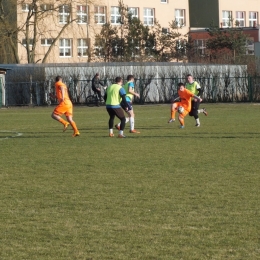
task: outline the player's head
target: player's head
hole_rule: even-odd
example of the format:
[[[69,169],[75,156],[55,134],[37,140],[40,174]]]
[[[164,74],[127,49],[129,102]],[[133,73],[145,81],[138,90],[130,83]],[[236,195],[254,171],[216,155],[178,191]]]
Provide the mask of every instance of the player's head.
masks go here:
[[[116,77],[115,79],[115,83],[121,85],[122,85],[123,82],[122,77]]]
[[[178,82],[178,90],[182,91],[186,88],[185,87],[184,83],[180,82],[179,84]]]
[[[193,76],[191,74],[187,74],[186,77],[187,81],[190,83],[194,82],[193,81]]]
[[[95,77],[99,77],[99,73],[97,73],[96,72]]]
[[[61,76],[57,76],[55,79],[56,83],[57,82],[62,80],[62,77]]]
[[[127,81],[134,81],[134,76],[132,75],[128,75],[127,77]]]

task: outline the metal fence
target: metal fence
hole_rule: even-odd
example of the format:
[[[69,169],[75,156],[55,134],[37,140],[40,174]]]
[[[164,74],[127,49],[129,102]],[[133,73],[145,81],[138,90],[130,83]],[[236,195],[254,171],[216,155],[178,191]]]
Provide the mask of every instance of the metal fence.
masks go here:
[[[196,80],[201,86],[204,91],[203,96],[204,102],[260,102],[260,77],[211,77],[209,78],[203,77],[201,78],[196,78]],[[38,106],[56,104],[57,101],[49,98],[49,93],[55,94],[54,82],[50,80],[42,82],[32,82],[6,83],[5,88],[5,102],[6,106],[28,105],[34,105]],[[171,97],[177,92],[177,84],[186,80],[183,78],[139,78],[135,80],[135,87],[137,92],[140,93],[140,99],[136,99],[134,103],[166,103],[171,101]],[[91,80],[77,80],[65,82],[68,87],[70,97],[74,104],[85,104],[87,96],[92,94],[91,85]],[[104,82],[108,86],[114,82],[110,79],[105,79]],[[102,87],[102,91],[104,95],[104,91]]]

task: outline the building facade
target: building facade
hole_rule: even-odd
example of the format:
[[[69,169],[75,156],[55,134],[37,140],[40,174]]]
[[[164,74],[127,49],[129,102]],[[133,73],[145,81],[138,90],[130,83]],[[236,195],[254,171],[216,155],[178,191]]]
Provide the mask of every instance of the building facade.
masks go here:
[[[32,0],[5,0],[4,2],[7,8],[11,9],[12,17],[9,22],[14,24],[19,29],[17,35],[17,55],[19,58],[19,63],[65,63],[88,62],[91,49],[98,48],[95,44],[95,34],[99,33],[103,25],[108,22],[115,27],[120,27],[120,12],[118,0],[48,0],[42,0],[36,1],[37,7],[32,7]],[[123,2],[128,8],[132,15],[139,18],[144,24],[152,28],[157,19],[163,30],[167,32],[170,21],[175,21],[180,27],[179,32],[184,35],[191,31],[193,38],[199,42],[200,48],[204,48],[207,37],[206,33],[204,29],[208,27],[213,23],[224,28],[229,26],[232,19],[245,29],[254,42],[259,41],[259,22],[260,0],[242,0],[240,1],[228,0],[143,0],[124,0]],[[250,27],[253,31],[251,36]]]
[[[16,16],[16,25],[19,29],[23,25],[23,29],[18,31],[18,43],[17,47],[20,63],[28,63],[29,58],[26,49],[34,47],[33,50],[36,54],[34,60],[30,60],[30,63],[42,62],[55,63],[88,62],[90,48],[94,49],[95,35],[100,32],[102,25],[109,22],[113,26],[120,27],[120,18],[119,4],[117,0],[78,0],[74,1],[62,0],[54,1],[46,0],[41,0],[37,1],[37,10],[33,10],[39,14],[35,23],[35,17],[27,32],[26,23],[32,7],[32,1],[28,1],[17,1],[17,6],[14,5]],[[180,33],[186,33],[189,27],[188,0],[178,0],[174,1],[162,0],[146,1],[130,0],[126,0],[122,3],[127,6],[132,15],[139,18],[143,23],[149,27],[153,27],[156,19],[166,32],[170,22],[176,20],[181,26]],[[34,23],[36,24],[37,34],[34,30]],[[66,25],[69,19],[71,21],[69,25]],[[48,54],[47,58],[44,57]]]
[[[242,28],[248,39],[246,49],[246,54],[250,55],[254,54],[254,43],[260,42],[259,24],[260,0],[247,0],[235,1],[231,0],[227,1],[223,0],[213,0],[209,1],[205,0],[189,0],[190,20],[189,36],[195,41],[200,53],[204,56],[206,49],[206,42],[209,37],[208,33],[204,30],[212,25],[213,25],[223,29],[233,27]]]

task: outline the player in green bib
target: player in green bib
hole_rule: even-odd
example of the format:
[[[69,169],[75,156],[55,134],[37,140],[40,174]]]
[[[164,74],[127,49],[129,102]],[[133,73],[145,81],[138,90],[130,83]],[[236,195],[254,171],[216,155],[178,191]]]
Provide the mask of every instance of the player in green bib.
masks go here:
[[[130,124],[130,131],[128,132],[137,134],[141,133],[135,129],[135,116],[133,108],[132,103],[134,96],[138,97],[138,98],[140,97],[138,93],[135,92],[134,87],[134,76],[132,75],[128,75],[127,78],[127,82],[123,87],[126,93],[126,102],[127,102],[130,109],[126,110],[128,111],[125,110],[123,104],[122,107],[125,111],[127,113],[128,117],[126,117],[126,124],[129,120]],[[120,128],[120,123],[114,126],[118,129]]]
[[[125,138],[123,132],[125,125],[125,117],[124,112],[122,108],[123,107],[125,111],[128,111],[130,108],[127,101],[126,100],[126,93],[124,89],[122,86],[123,81],[121,77],[116,77],[115,82],[115,83],[110,86],[106,89],[106,92],[104,98],[106,102],[106,108],[110,118],[108,123],[109,125],[109,137],[114,137],[113,128],[114,120],[115,116],[119,118],[121,122],[120,125],[118,137],[121,138]]]
[[[200,122],[198,114],[200,113],[204,113],[207,117],[208,114],[205,108],[199,110],[200,102],[195,98],[192,99],[191,110],[188,116],[192,116],[195,118],[196,124],[195,126],[198,127],[200,126]],[[185,77],[187,77],[186,89],[190,90],[192,93],[200,97],[201,97],[202,93],[202,90],[198,82],[196,81],[194,81],[193,76],[190,74],[189,74]]]

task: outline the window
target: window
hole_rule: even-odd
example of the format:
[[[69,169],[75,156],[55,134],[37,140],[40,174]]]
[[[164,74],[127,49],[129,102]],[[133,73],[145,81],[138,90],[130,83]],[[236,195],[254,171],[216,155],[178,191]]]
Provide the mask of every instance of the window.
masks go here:
[[[59,43],[60,43],[59,49],[60,53],[60,57],[71,57],[72,55],[72,51],[71,53],[72,47],[72,40],[70,39],[60,39]]]
[[[43,11],[52,11],[54,9],[54,5],[52,4],[41,4],[40,6],[40,10]]]
[[[180,57],[185,54],[186,54],[186,46],[187,44],[185,40],[178,40],[177,39],[175,48],[176,52],[179,56]],[[205,54],[205,50],[204,48],[204,52]]]
[[[195,40],[194,41],[194,45],[197,51],[197,52],[200,56],[204,56],[205,55],[206,47],[206,40],[202,39],[197,39]]]
[[[33,44],[33,39],[28,39],[29,43],[29,46],[32,46]],[[22,45],[26,46],[26,39],[22,39]]]
[[[95,15],[94,13],[95,23],[98,24],[105,24],[106,22],[106,13],[105,13],[106,11],[104,6],[95,6],[94,11]]]
[[[256,27],[256,26],[258,23],[258,13],[256,12],[250,11],[249,14],[249,27]]]
[[[180,27],[185,25],[185,10],[183,9],[175,9],[175,21],[177,26]]]
[[[26,12],[30,12],[29,11],[31,7],[31,5],[29,4],[22,4],[22,11]]]
[[[111,7],[111,24],[115,24],[113,25],[117,24],[117,25],[121,23],[121,16],[119,12],[119,7]]]
[[[240,27],[245,27],[245,12],[241,11],[237,11],[236,14],[236,25]]]
[[[87,53],[88,48],[88,44],[86,43],[88,43],[87,39],[78,39],[77,42],[77,52],[79,57],[84,57],[88,56]]]
[[[232,23],[232,12],[230,11],[222,11],[222,25],[224,28],[227,27],[231,27]]]
[[[95,46],[94,45],[95,55],[95,56],[99,57],[103,57],[105,55],[104,48],[101,46],[97,46],[99,45]]]
[[[130,7],[129,9],[128,7],[128,13],[131,13],[132,14],[132,18],[135,17],[135,18],[139,18],[139,15],[138,8],[134,7]]]
[[[81,6],[77,6],[77,23],[84,24],[86,24],[88,20],[87,13],[88,13],[88,9],[87,6],[83,5],[79,5]]]
[[[168,3],[168,0],[161,0],[161,3]]]
[[[70,16],[70,6],[68,5],[63,5],[59,7],[59,22],[61,23],[65,23],[69,22]]]
[[[123,48],[124,44],[124,40],[122,39],[114,39],[114,41],[113,39],[111,43],[112,51],[112,55],[115,57],[123,56],[122,55],[123,50],[124,46]]]
[[[52,44],[53,40],[54,39],[48,38],[44,38],[42,39],[41,40],[41,45],[44,46],[50,46]]]
[[[154,9],[152,8],[144,8],[144,25],[146,25],[150,26],[154,25]]]
[[[164,34],[168,34],[169,32],[169,28],[167,28],[163,27],[162,30],[163,35]]]

